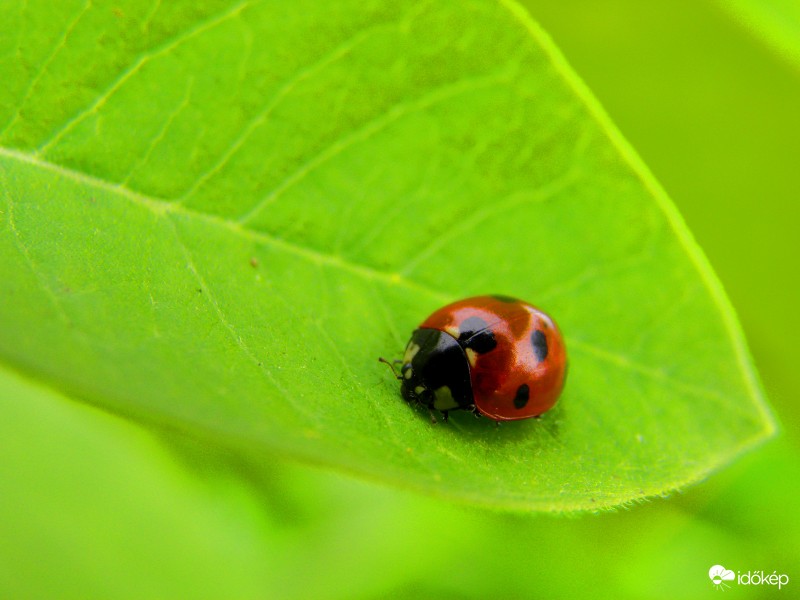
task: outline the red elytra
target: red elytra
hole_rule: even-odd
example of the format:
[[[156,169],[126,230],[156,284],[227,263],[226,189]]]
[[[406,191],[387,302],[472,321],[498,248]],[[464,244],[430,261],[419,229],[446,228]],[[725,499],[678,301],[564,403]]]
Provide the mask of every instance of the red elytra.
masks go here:
[[[567,362],[566,349],[561,333],[551,317],[527,302],[504,296],[480,296],[459,301],[440,308],[422,322],[409,341],[398,377],[402,382],[403,397],[410,402],[443,412],[446,421],[449,410],[471,410],[497,421],[516,420],[539,416],[554,406],[564,386]]]

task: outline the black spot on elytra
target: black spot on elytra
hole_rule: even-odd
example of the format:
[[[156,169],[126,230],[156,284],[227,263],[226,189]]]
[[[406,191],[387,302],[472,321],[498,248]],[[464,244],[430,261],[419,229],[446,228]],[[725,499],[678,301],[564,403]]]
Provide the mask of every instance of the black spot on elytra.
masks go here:
[[[459,324],[460,337],[466,336],[468,337],[486,329],[488,325],[484,320],[479,317],[474,316],[466,319]]]
[[[531,336],[531,341],[536,358],[540,362],[545,360],[548,354],[548,348],[545,334],[540,330],[535,330]]]
[[[516,409],[522,409],[528,403],[530,392],[528,384],[522,384],[517,390],[515,397],[513,401],[514,405]]]
[[[462,347],[471,349],[480,354],[488,352],[495,348],[497,344],[494,334],[488,327],[488,324],[482,319],[478,317],[470,317],[462,322],[459,327],[460,333],[458,340]]]
[[[513,303],[518,302],[518,299],[509,296],[503,295],[491,295],[490,297],[501,302],[508,303]]]

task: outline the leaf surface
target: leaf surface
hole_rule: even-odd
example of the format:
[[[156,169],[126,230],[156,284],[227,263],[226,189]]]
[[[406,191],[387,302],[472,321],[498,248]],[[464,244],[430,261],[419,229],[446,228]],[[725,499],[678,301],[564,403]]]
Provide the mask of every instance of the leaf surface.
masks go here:
[[[162,427],[174,428],[263,457],[274,452],[441,496],[495,506],[542,510],[592,509],[665,492],[696,480],[771,433],[773,426],[736,319],[714,274],[664,194],[539,28],[514,3],[343,2],[324,9],[318,2],[165,4],[59,3],[58,7],[23,6],[1,26],[17,60],[3,62],[0,114],[0,357],[78,398]],[[525,297],[554,316],[564,331],[571,364],[562,402],[541,419],[501,425],[465,416],[436,427],[400,399],[396,383],[376,358],[399,356],[413,327],[441,304],[481,292]],[[58,9],[60,26],[37,27]]]
[[[267,589],[275,589],[273,578],[260,566],[280,560],[279,551],[263,541],[273,539],[275,527],[262,517],[263,498],[255,498],[243,483],[193,477],[164,445],[140,428],[86,406],[79,405],[0,366],[0,438],[2,442],[0,513],[0,587],[5,597],[74,599],[111,598],[135,599],[161,597],[199,598],[218,597],[257,597]]]

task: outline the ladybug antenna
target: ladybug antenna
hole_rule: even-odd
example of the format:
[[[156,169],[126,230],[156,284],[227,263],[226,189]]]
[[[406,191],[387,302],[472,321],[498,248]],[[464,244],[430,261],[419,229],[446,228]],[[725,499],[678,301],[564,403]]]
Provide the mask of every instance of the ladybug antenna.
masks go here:
[[[379,361],[388,365],[392,371],[397,380],[402,380],[402,376],[398,374],[393,363],[381,357],[378,358]],[[400,361],[394,361],[397,362],[402,362]]]

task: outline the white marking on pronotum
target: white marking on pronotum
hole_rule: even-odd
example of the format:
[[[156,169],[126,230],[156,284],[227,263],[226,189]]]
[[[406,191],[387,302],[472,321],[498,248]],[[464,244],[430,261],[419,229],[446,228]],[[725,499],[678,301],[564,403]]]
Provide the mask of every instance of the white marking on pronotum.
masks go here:
[[[411,363],[413,359],[420,350],[420,346],[416,343],[410,342],[406,349],[403,360],[405,364]]]
[[[443,386],[438,388],[434,392],[435,398],[433,407],[442,412],[459,407],[453,396],[449,386]]]

